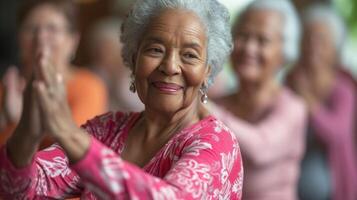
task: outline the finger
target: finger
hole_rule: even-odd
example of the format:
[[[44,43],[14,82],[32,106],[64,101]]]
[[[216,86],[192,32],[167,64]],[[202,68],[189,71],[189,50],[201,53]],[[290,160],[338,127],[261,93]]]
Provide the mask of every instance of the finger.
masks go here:
[[[44,115],[45,119],[49,119],[47,118],[51,116],[52,109],[51,108],[51,99],[46,87],[44,83],[39,81],[35,81],[34,84],[37,99],[39,103],[40,108]]]
[[[39,49],[38,66],[37,68],[38,80],[45,81],[43,82],[47,85],[45,86],[52,86],[56,83],[55,80],[55,76],[56,72],[55,68],[52,64],[51,57],[50,48],[47,46],[45,45]]]
[[[65,100],[66,98],[66,89],[64,81],[63,75],[59,73],[57,73],[56,76],[56,85],[57,91],[55,92],[57,92],[63,97],[64,97]]]
[[[4,76],[3,81],[4,86],[8,88],[9,87],[14,88],[16,84],[16,80],[18,75],[18,69],[14,66],[10,66],[7,70]]]
[[[20,92],[23,92],[25,90],[26,84],[26,79],[23,77],[19,76],[19,81],[18,79],[19,85],[19,87],[18,88]]]
[[[50,80],[49,74],[48,72],[50,63],[49,58],[49,53],[47,48],[44,48],[39,51],[38,65],[37,70],[38,68],[39,79],[40,81],[44,81],[45,84],[48,85]]]
[[[53,102],[53,100],[52,96],[48,90],[43,82],[39,82],[37,81],[35,82],[36,88],[36,97],[38,101],[38,103],[41,119],[43,119],[42,127],[48,133],[53,133],[55,129],[57,123],[56,122],[56,109],[59,107],[56,107],[56,102]]]
[[[32,73],[33,78],[37,80],[42,81],[44,80],[44,78],[39,66],[40,66],[41,60],[43,56],[43,52],[39,50],[36,50],[35,57],[35,67],[33,69],[33,75]]]

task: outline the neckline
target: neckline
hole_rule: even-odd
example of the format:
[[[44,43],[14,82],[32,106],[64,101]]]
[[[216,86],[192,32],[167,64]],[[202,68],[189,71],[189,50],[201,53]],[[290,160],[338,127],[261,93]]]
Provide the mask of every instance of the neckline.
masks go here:
[[[149,167],[156,159],[167,147],[171,142],[184,133],[186,133],[200,126],[216,119],[215,117],[210,114],[209,115],[205,117],[199,121],[188,126],[179,131],[172,135],[169,139],[154,155],[147,163],[142,166],[144,167],[137,166],[146,171]],[[122,151],[124,150],[129,134],[130,131],[142,116],[142,112],[136,112],[134,113],[130,113],[129,120],[129,121],[123,130],[124,133],[122,141],[124,146],[123,145]]]

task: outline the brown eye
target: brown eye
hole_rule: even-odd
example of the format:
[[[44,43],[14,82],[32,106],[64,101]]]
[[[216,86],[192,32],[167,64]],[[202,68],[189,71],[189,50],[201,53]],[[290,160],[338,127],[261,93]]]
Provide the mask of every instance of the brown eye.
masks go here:
[[[147,53],[152,56],[153,56],[157,57],[162,55],[164,52],[164,50],[162,48],[158,47],[149,47],[144,51]]]
[[[197,59],[198,57],[198,56],[192,53],[185,53],[183,56],[188,59]]]

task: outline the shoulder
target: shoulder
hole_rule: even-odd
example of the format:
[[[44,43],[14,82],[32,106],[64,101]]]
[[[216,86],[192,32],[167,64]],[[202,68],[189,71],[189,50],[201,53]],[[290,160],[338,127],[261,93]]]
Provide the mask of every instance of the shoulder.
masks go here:
[[[299,114],[306,114],[307,112],[307,107],[305,102],[302,97],[301,97],[293,92],[293,91],[286,87],[283,87],[280,95],[279,100],[277,103],[282,109],[280,110],[285,110],[285,111],[290,113],[291,115],[292,113]]]
[[[236,138],[232,131],[222,122],[213,116],[210,116],[200,121],[197,125],[190,128],[187,131],[188,144],[204,144],[210,147],[212,151],[216,151],[217,154],[224,152],[239,151],[239,146]]]
[[[335,96],[339,96],[341,97],[347,95],[356,95],[357,87],[355,80],[353,78],[341,73],[337,75],[334,91],[333,91]]]
[[[97,116],[92,119],[87,121],[86,123],[81,126],[81,128],[85,129],[88,133],[92,135],[99,140],[102,141],[106,138],[112,136],[110,135],[116,134],[122,131],[125,127],[128,124],[132,121],[136,119],[140,114],[139,113],[131,112],[126,113],[122,112],[110,112]]]
[[[93,89],[93,87],[96,88],[105,88],[104,82],[95,74],[89,70],[84,68],[76,68],[73,73],[72,79],[67,83],[72,87],[80,87],[82,88],[87,86]]]

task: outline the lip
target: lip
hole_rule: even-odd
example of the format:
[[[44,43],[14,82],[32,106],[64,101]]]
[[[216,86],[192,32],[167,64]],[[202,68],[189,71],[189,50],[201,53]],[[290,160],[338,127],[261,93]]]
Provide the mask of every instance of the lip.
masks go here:
[[[165,82],[161,81],[154,81],[156,82],[152,82],[152,85],[160,91],[162,92],[169,93],[174,93],[183,89],[183,87],[182,86],[178,84]]]

